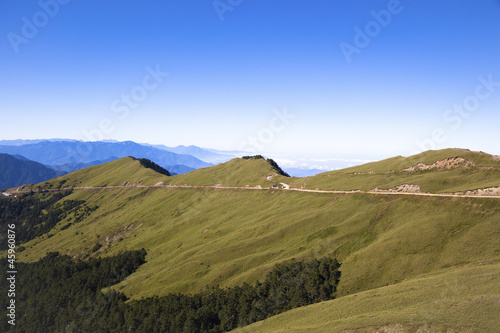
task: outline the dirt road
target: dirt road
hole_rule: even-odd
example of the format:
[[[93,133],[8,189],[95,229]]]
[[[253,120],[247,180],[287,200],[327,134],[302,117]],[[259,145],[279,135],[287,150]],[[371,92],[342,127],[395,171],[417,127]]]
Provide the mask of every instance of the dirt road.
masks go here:
[[[362,191],[358,190],[350,191],[326,190],[316,189],[294,188],[287,184],[281,183],[283,187],[280,189],[269,187],[263,187],[259,186],[253,187],[248,186],[242,187],[231,186],[211,185],[200,186],[192,185],[142,185],[138,184],[130,185],[102,186],[86,186],[61,188],[43,189],[40,191],[84,190],[107,190],[127,188],[163,188],[186,189],[203,189],[226,190],[263,190],[308,192],[309,193],[338,194],[358,194],[381,195],[400,195],[413,196],[436,197],[467,198],[477,198],[500,199],[500,196],[492,195],[472,195],[448,193],[441,193],[437,194],[433,193],[418,193],[387,191],[382,190],[374,191]],[[22,186],[8,193],[14,194],[29,193],[31,190],[24,189]],[[32,192],[41,192],[36,189]]]

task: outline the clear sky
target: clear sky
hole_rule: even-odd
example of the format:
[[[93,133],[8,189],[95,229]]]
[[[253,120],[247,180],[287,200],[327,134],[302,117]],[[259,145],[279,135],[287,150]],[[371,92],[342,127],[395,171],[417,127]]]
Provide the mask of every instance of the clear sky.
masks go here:
[[[83,140],[114,139],[175,146],[181,144],[223,149],[247,149],[266,154],[305,154],[363,157],[405,155],[431,148],[460,147],[500,154],[500,0],[404,0],[398,1],[310,0],[170,0],[131,1],[127,0],[48,0],[34,1],[2,0],[0,6],[0,139],[69,138]]]

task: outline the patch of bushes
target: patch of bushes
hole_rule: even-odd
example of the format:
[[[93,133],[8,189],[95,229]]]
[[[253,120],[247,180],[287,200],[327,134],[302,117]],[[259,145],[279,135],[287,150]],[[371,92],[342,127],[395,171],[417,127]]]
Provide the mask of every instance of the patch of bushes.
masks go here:
[[[6,233],[8,224],[16,224],[16,240],[18,244],[27,242],[35,238],[43,235],[49,233],[56,224],[65,219],[71,214],[74,214],[76,223],[80,222],[98,208],[97,206],[90,207],[82,200],[66,200],[62,203],[58,202],[73,192],[69,191],[61,191],[57,192],[31,193],[12,199],[7,200],[0,198],[0,241]],[[0,250],[6,249],[7,242],[0,242]],[[62,229],[68,228],[71,224],[66,224]]]
[[[281,168],[274,160],[269,158],[267,159],[261,155],[255,155],[253,156],[243,156],[242,159],[248,160],[253,159],[257,160],[258,159],[262,159],[267,161],[277,173],[281,175],[286,177],[290,177],[290,175],[288,174],[283,170]]]
[[[92,249],[90,250],[93,252],[97,252],[102,246],[100,243],[96,243]]]

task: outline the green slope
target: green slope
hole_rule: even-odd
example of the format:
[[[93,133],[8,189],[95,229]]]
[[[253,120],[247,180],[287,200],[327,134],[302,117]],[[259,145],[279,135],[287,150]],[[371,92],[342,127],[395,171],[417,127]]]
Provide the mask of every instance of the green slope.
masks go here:
[[[327,190],[358,190],[369,191],[375,188],[390,189],[402,184],[415,184],[420,186],[422,192],[434,193],[455,192],[500,186],[500,157],[480,152],[473,152],[462,149],[447,149],[436,151],[430,151],[405,158],[400,156],[351,168],[323,173],[315,176],[297,179],[292,182],[292,187],[317,188]],[[472,163],[468,165],[458,165],[449,169],[441,168],[427,170],[405,171],[403,170],[419,164],[430,165],[438,161],[442,161],[453,158],[460,158]],[[443,163],[445,167],[449,163]]]
[[[161,181],[166,181],[167,177],[141,165],[140,161],[130,157],[126,157],[107,163],[79,170],[58,178],[53,179],[31,187],[32,188],[48,188],[77,187],[86,186],[90,187],[111,186],[117,186],[123,184],[132,184],[153,185]]]

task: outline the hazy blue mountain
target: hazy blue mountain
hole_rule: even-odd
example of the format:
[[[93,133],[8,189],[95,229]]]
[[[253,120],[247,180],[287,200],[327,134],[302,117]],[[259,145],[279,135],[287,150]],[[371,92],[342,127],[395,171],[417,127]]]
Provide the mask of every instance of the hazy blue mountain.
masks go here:
[[[232,156],[240,158],[243,156],[251,155],[255,155],[257,153],[255,152],[248,151],[234,150],[221,150],[209,148],[202,148],[210,152],[219,154]]]
[[[68,163],[60,165],[54,165],[50,166],[51,168],[55,170],[67,172],[71,172],[85,168],[105,163],[113,161],[119,158],[117,157],[113,156],[104,160],[99,160],[86,163]]]
[[[293,177],[306,177],[313,176],[320,173],[326,172],[326,170],[314,169],[310,169],[292,168],[283,168],[283,170]]]
[[[17,146],[9,145],[0,145],[0,153],[23,155],[29,159],[49,166],[70,164],[77,163],[91,163],[95,161],[102,161],[114,157],[119,158],[128,156],[132,156],[136,158],[147,158],[163,167],[175,165],[183,165],[195,169],[213,165],[190,155],[180,154],[150,146],[141,145],[131,141],[121,142],[89,142],[65,140],[66,141],[44,141],[36,143]]]
[[[11,146],[19,146],[29,144],[34,144],[39,143],[45,141],[51,141],[55,142],[56,141],[62,141],[75,142],[78,140],[64,139],[59,139],[55,138],[57,139],[30,139],[4,140],[0,140],[0,145]]]
[[[171,166],[166,166],[165,169],[167,169],[170,173],[171,175],[184,174],[194,170],[196,169],[192,168],[191,168],[184,165],[175,165]]]
[[[14,155],[9,155],[12,156],[20,160],[22,160],[31,161],[25,157],[21,155],[16,154]]]
[[[162,145],[153,145],[151,146],[157,148],[179,154],[185,154],[193,156],[205,162],[210,163],[216,164],[226,162],[236,157],[242,156],[231,152],[217,151],[196,146],[192,145],[186,146],[182,145],[175,147],[170,147]]]
[[[40,163],[28,160],[22,156],[16,157],[6,154],[0,154],[0,189],[5,189],[26,184],[35,184],[66,174],[66,172],[57,171],[45,166]]]

